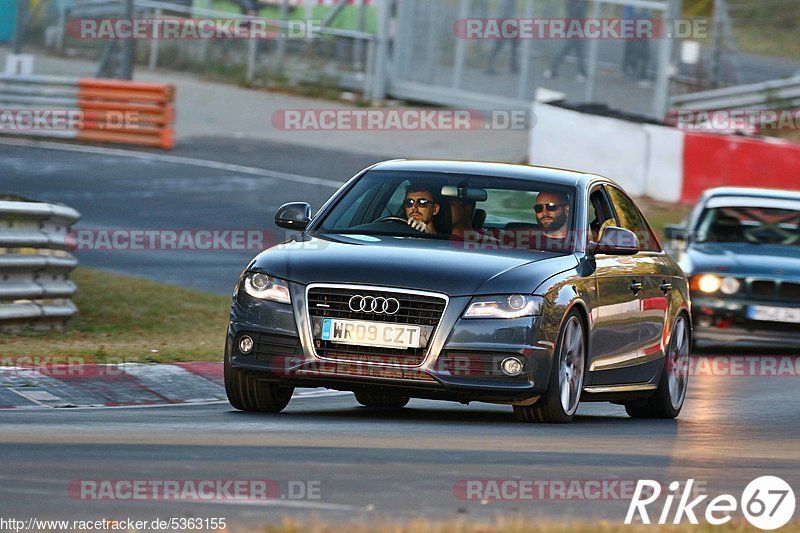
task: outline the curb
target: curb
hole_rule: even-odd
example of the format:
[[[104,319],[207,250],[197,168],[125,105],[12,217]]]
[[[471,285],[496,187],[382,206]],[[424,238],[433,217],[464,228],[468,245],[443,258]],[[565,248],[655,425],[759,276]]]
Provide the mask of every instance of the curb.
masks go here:
[[[106,365],[94,364],[74,365],[0,366],[0,409],[38,408],[101,407],[164,405],[220,401],[226,399],[223,380],[223,364],[215,362],[190,362],[171,364],[149,364],[131,363]]]
[[[227,401],[224,385],[223,362],[185,362],[173,364],[142,363],[69,365],[63,364],[0,366],[0,410],[13,409],[67,408],[153,407],[186,404],[203,404]],[[324,389],[303,389],[295,391],[293,398],[314,398],[347,395],[351,393]]]

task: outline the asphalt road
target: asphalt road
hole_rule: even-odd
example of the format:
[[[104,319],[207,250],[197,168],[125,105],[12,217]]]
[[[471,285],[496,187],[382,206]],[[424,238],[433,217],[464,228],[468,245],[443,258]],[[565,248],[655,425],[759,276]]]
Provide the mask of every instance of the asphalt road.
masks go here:
[[[277,415],[244,414],[225,404],[183,407],[88,410],[0,411],[0,517],[72,519],[116,518],[223,517],[238,524],[271,523],[284,516],[307,518],[312,515],[328,521],[398,519],[411,517],[489,519],[497,514],[526,516],[535,519],[622,522],[630,501],[620,497],[622,484],[648,478],[665,483],[693,478],[704,493],[739,495],[750,480],[763,475],[778,475],[800,490],[800,412],[796,377],[706,377],[694,379],[682,416],[676,421],[643,421],[626,418],[621,407],[608,404],[585,404],[572,424],[564,426],[531,425],[515,422],[508,407],[414,400],[400,412],[375,411],[358,406],[351,394],[294,399],[285,412]],[[91,501],[67,490],[79,480],[248,480],[273,480],[283,496],[254,502]],[[612,490],[606,500],[558,499],[503,501],[466,500],[458,482],[489,479],[552,482],[620,481],[620,491]],[[289,483],[312,490],[316,498],[289,499]]]
[[[173,152],[144,152],[27,141],[0,140],[0,191],[44,201],[64,203],[78,210],[83,217],[74,230],[160,230],[173,232],[199,230],[264,232],[264,242],[273,244],[286,239],[287,233],[275,226],[272,219],[279,205],[291,201],[306,201],[318,209],[341,184],[366,166],[390,157],[371,157],[336,151],[301,148],[292,145],[231,139],[203,138],[184,142]],[[221,249],[215,250],[109,250],[97,239],[98,249],[75,252],[80,264],[221,294],[229,294],[239,274],[258,251]]]

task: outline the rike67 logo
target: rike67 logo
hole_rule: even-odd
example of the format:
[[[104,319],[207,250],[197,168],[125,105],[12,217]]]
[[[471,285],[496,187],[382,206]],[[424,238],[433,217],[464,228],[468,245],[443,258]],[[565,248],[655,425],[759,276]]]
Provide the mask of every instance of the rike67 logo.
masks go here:
[[[750,482],[744,490],[739,499],[730,494],[720,495],[706,502],[708,495],[704,494],[693,498],[694,479],[689,479],[681,488],[681,483],[677,481],[670,483],[659,515],[657,502],[662,498],[661,483],[651,480],[639,480],[625,519],[625,524],[632,524],[637,515],[642,524],[651,524],[651,520],[656,520],[657,524],[664,525],[670,522],[677,525],[685,520],[694,525],[699,525],[698,515],[704,518],[707,523],[715,526],[724,524],[732,520],[734,514],[739,509],[749,523],[762,530],[775,530],[787,524],[793,517],[796,506],[795,495],[790,485],[781,478],[773,476],[762,476]],[[701,504],[706,505],[703,513]],[[677,504],[673,506],[677,498]]]

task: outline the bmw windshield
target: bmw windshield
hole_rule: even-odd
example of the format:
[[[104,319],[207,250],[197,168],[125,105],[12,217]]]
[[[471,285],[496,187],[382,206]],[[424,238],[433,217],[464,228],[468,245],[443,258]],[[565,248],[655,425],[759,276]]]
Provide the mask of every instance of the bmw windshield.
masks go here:
[[[697,241],[701,243],[715,242],[780,245],[785,246],[800,246],[800,202],[781,201],[780,205],[766,206],[744,205],[722,206],[705,210],[700,220],[697,233]]]

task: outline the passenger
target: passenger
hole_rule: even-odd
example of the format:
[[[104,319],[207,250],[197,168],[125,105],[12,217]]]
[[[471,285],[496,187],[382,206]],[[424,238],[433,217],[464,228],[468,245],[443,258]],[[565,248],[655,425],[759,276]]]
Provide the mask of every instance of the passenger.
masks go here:
[[[437,232],[434,222],[434,217],[439,213],[441,206],[436,200],[432,189],[428,186],[412,184],[408,186],[403,204],[408,225],[420,232],[432,234],[436,234]]]
[[[570,204],[568,199],[564,194],[548,192],[540,192],[537,197],[534,208],[536,218],[543,231],[542,235],[547,239],[538,246],[545,249],[565,249],[571,245],[568,233],[568,223],[570,211]]]
[[[474,217],[477,203],[453,197],[447,199],[450,210],[452,223],[452,235],[455,237],[462,237],[469,232],[477,231],[473,224]]]

